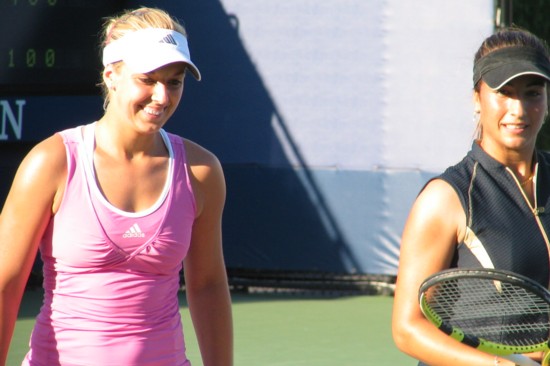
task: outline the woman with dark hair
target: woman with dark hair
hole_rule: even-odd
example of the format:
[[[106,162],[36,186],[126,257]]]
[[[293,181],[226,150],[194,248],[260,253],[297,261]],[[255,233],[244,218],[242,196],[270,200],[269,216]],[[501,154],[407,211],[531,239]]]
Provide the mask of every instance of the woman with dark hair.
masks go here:
[[[550,216],[544,213],[550,211],[550,154],[535,149],[537,136],[548,113],[548,95],[547,86],[550,79],[550,62],[546,44],[532,34],[519,28],[507,28],[499,31],[485,40],[475,55],[473,73],[473,100],[478,132],[471,149],[462,161],[428,182],[418,196],[412,208],[403,232],[393,315],[393,337],[399,349],[430,366],[487,365],[515,365],[511,360],[484,353],[459,342],[440,331],[423,316],[418,303],[418,288],[425,278],[446,268],[495,268],[515,272],[533,279],[545,287],[549,286],[550,269],[549,252]],[[540,359],[541,354],[531,354],[531,358]]]

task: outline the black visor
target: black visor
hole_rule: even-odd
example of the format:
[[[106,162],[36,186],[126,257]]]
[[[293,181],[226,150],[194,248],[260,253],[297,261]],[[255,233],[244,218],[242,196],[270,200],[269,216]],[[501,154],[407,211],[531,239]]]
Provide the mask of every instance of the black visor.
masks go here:
[[[474,64],[473,77],[474,86],[482,79],[492,89],[499,89],[511,80],[522,75],[536,75],[550,81],[550,60],[542,53],[531,47],[508,47],[493,51],[482,57]]]

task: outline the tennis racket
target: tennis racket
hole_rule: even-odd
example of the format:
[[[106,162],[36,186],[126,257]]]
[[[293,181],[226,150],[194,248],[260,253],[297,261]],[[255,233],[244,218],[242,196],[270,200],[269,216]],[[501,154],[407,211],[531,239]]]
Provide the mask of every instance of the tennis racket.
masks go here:
[[[426,318],[444,332],[460,342],[494,355],[507,356],[516,359],[518,354],[549,350],[550,322],[550,292],[536,282],[526,277],[507,271],[491,269],[448,269],[430,276],[423,282],[419,290],[419,300],[421,309]]]

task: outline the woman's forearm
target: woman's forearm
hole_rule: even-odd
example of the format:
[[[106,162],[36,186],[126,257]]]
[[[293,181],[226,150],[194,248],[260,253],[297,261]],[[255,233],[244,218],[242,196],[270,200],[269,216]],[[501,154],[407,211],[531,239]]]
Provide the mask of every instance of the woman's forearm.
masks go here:
[[[227,283],[221,283],[216,285],[201,289],[187,289],[187,295],[191,316],[195,330],[204,366],[233,366],[233,331],[231,305],[231,301]]]

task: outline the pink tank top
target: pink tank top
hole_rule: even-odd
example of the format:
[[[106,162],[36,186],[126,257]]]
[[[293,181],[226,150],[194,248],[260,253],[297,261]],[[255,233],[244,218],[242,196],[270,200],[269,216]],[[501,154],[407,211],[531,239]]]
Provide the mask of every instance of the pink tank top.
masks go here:
[[[40,249],[44,265],[44,302],[36,321],[30,342],[30,350],[22,365],[52,366],[56,365],[125,366],[190,366],[186,356],[178,297],[180,269],[190,244],[191,230],[195,215],[195,203],[189,177],[183,141],[180,137],[161,131],[166,146],[170,153],[168,178],[161,196],[153,206],[145,211],[134,213],[123,212],[107,202],[97,186],[93,171],[94,124],[67,130],[60,133],[66,145],[68,164],[68,179],[61,207],[47,227]]]

